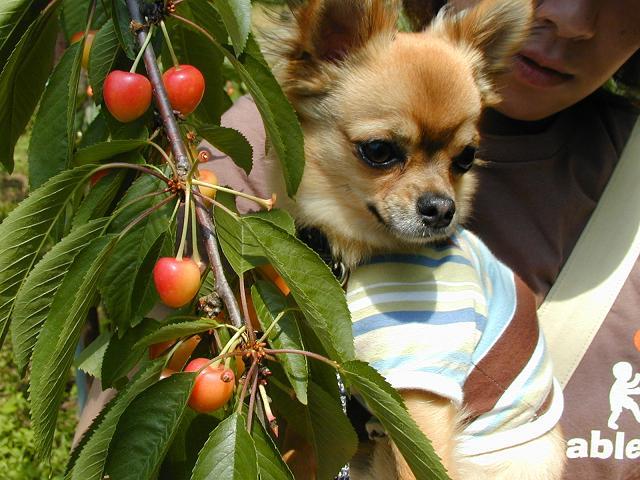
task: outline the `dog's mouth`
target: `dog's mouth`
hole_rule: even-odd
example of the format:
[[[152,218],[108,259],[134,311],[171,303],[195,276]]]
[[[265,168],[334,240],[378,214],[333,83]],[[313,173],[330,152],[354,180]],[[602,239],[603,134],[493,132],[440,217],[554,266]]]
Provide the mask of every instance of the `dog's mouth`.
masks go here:
[[[445,226],[436,226],[430,225],[424,222],[421,216],[413,214],[401,214],[391,215],[389,219],[385,219],[376,206],[372,203],[368,203],[367,208],[380,225],[389,233],[400,240],[405,242],[414,244],[429,243],[445,239],[453,234],[457,224],[457,220],[455,214],[449,224]]]

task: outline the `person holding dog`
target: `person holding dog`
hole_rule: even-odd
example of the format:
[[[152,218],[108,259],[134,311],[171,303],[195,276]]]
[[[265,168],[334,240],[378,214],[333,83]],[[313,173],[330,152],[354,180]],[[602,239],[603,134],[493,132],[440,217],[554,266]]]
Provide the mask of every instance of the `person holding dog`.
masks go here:
[[[507,72],[496,80],[503,101],[494,109],[486,111],[481,121],[481,146],[475,167],[479,182],[471,220],[467,226],[484,240],[496,255],[521,276],[542,302],[558,277],[598,203],[632,132],[639,112],[627,100],[599,88],[612,77],[626,84],[640,86],[640,12],[633,0],[610,2],[603,0],[538,0],[530,36]],[[621,414],[614,432],[606,423],[612,413],[608,394],[616,381],[611,366],[626,361],[637,371],[640,364],[640,324],[636,319],[640,298],[640,262],[636,261],[612,306],[565,386],[565,412],[561,423],[565,434],[567,465],[564,479],[631,479],[640,476],[640,424],[628,409]],[[257,110],[249,98],[242,98],[225,117],[226,125],[242,130],[254,145],[254,152],[264,152],[265,136]],[[262,161],[256,157],[252,174],[247,178],[228,160],[214,156],[210,166],[217,171],[221,182],[240,183],[264,196]],[[447,2],[423,0],[404,0],[405,10],[415,29],[422,29]],[[473,5],[480,0],[451,0],[450,8],[458,9]],[[599,282],[598,274],[586,279],[586,288]],[[572,328],[580,331],[581,325],[577,322]]]
[[[481,123],[482,138],[475,169],[480,181],[469,229],[478,234],[499,258],[521,276],[542,302],[556,280],[598,203],[631,134],[638,112],[624,100],[598,88],[615,74],[640,85],[640,13],[633,0],[537,0],[534,23],[529,39],[515,58],[510,70],[496,80],[504,102],[483,115]],[[640,304],[640,263],[636,262],[611,309],[565,387],[565,413],[561,421],[566,441],[567,468],[564,478],[569,480],[596,479],[626,480],[640,477],[640,425],[629,408],[621,410],[614,432],[606,423],[612,414],[609,395],[617,378],[612,375],[612,366],[627,361],[635,372],[640,364],[640,324],[634,318]],[[266,195],[264,160],[265,135],[257,108],[248,97],[242,97],[223,118],[223,125],[241,130],[254,146],[254,168],[248,177],[231,160],[214,151],[210,156],[212,161],[202,166],[216,171],[219,181],[262,196]],[[403,0],[409,17],[416,28],[423,28],[446,2],[423,0]],[[480,0],[451,0],[451,8],[465,8]],[[250,208],[250,204],[239,204],[240,209]]]

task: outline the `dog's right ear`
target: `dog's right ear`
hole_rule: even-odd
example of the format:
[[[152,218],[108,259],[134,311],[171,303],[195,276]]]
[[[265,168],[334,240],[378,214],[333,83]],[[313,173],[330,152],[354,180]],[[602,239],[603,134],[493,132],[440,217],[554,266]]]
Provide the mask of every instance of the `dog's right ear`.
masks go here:
[[[308,0],[293,10],[297,26],[297,31],[290,60],[295,60],[314,63],[323,62],[336,62],[357,51],[368,41],[376,35],[395,32],[398,12],[397,0]]]

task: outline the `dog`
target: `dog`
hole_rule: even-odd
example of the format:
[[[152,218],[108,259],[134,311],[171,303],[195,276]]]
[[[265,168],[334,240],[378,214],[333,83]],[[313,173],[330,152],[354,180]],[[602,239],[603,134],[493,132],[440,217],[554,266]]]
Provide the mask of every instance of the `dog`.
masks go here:
[[[527,34],[532,12],[531,0],[483,0],[464,11],[445,10],[423,31],[412,33],[397,31],[398,5],[393,0],[310,0],[293,8],[289,28],[271,46],[275,75],[299,117],[305,138],[305,171],[295,199],[288,199],[277,160],[270,159],[269,181],[281,201],[280,206],[292,213],[298,227],[317,229],[327,238],[333,257],[351,269],[374,256],[391,252],[417,253],[426,245],[439,244],[460,236],[460,227],[470,213],[475,182],[472,168],[479,140],[478,122],[483,109],[500,101],[492,80],[503,71]],[[466,456],[460,452],[460,437],[474,412],[437,391],[410,388],[400,390],[409,412],[430,440],[452,479],[555,479],[561,476],[564,454],[562,436],[558,426],[518,444]],[[394,445],[384,436],[361,450],[352,463],[351,478],[406,479],[414,477]],[[356,341],[356,353],[368,360],[367,353],[359,349]]]

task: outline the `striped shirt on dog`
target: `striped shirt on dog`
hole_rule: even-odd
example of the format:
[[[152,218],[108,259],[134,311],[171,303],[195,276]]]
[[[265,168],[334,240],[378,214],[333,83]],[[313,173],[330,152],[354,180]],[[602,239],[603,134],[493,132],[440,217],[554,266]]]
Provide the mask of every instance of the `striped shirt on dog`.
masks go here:
[[[460,453],[467,455],[476,455],[523,443],[539,436],[554,428],[562,413],[562,395],[553,378],[551,366],[537,322],[535,301],[530,291],[508,268],[495,258],[484,244],[473,234],[461,229],[444,245],[424,247],[417,252],[392,254],[375,257],[352,272],[348,283],[347,298],[352,315],[357,357],[372,364],[395,388],[427,390],[449,399],[470,414],[460,440]]]

